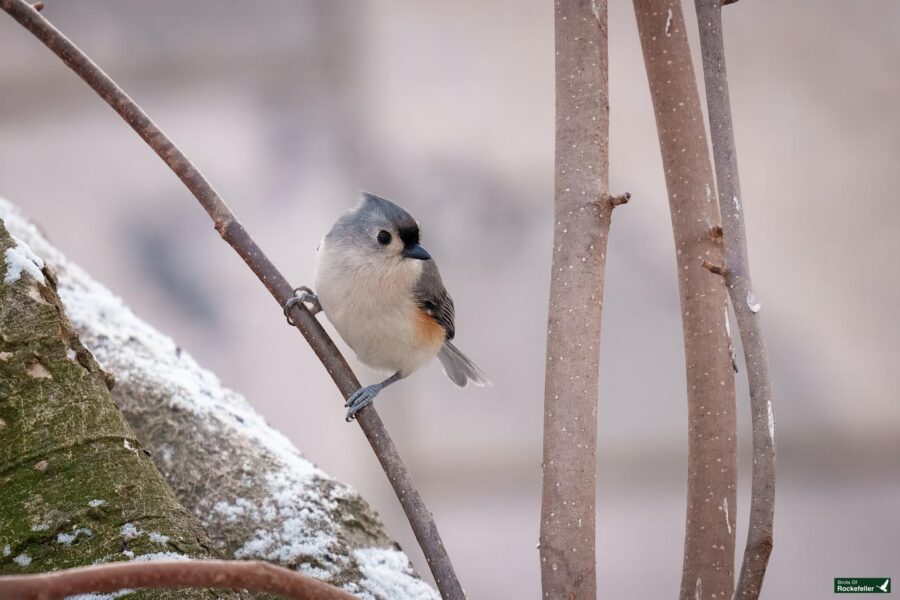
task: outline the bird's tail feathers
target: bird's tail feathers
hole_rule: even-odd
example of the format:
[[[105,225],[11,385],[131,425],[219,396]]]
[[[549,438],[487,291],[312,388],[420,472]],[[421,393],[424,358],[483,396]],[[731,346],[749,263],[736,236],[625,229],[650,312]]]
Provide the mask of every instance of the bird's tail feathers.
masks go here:
[[[438,357],[443,367],[445,374],[458,386],[463,388],[470,382],[479,387],[491,386],[492,384],[484,372],[472,361],[450,342],[446,341],[440,351]]]

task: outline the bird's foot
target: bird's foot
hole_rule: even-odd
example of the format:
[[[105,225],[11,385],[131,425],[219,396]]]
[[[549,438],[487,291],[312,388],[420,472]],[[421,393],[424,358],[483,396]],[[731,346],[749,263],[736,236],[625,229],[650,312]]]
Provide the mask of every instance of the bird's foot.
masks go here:
[[[297,304],[304,304],[311,314],[315,315],[322,310],[319,300],[315,293],[307,286],[301,286],[293,290],[295,295],[285,303],[283,308],[285,316],[289,325],[295,326],[289,315],[290,310]]]
[[[377,383],[368,386],[362,387],[352,394],[347,400],[344,406],[348,408],[346,419],[347,423],[351,421],[355,418],[356,413],[371,403],[377,395],[384,387],[384,383]]]

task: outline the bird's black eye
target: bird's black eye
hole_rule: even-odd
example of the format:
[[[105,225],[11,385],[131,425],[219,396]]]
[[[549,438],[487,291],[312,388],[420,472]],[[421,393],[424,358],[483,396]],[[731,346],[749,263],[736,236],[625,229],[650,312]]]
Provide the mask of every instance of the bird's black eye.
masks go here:
[[[389,244],[391,240],[391,235],[388,231],[380,230],[377,236],[377,240],[380,244],[385,245]]]

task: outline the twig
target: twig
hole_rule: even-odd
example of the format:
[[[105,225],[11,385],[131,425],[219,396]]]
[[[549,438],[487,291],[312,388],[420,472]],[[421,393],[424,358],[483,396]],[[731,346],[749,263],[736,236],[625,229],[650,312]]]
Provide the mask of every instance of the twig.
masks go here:
[[[292,287],[258,246],[203,175],[126,93],[79,49],[24,0],[0,0],[1,7],[49,48],[110,105],[163,160],[175,173],[197,199],[209,215],[218,233],[240,256],[266,287],[280,307],[293,296]],[[465,597],[431,514],[425,505],[375,408],[371,405],[358,413],[357,420],[374,451],[397,495],[425,556],[443,598],[457,600]],[[306,339],[345,398],[360,388],[360,383],[334,343],[317,320],[303,307],[295,305],[290,313],[291,319]]]
[[[703,260],[701,264],[705,269],[714,274],[724,277],[728,277],[728,269],[721,265],[712,263],[708,261]]]
[[[775,448],[772,382],[767,350],[760,322],[760,305],[754,295],[750,274],[748,252],[728,86],[720,4],[715,0],[695,0],[699,29],[712,144],[714,156],[719,200],[722,216],[727,273],[726,282],[743,346],[748,375],[752,416],[753,450],[751,504],[749,531],[735,598],[755,599],[759,596],[773,544],[775,477]]]
[[[688,470],[684,560],[680,593],[681,600],[712,597],[727,598],[734,586],[735,515],[737,474],[737,430],[734,377],[725,309],[727,298],[723,279],[710,277],[700,263],[705,257],[710,264],[723,263],[722,242],[713,238],[719,217],[714,197],[714,183],[699,96],[680,0],[633,0],[655,115],[677,251],[678,278],[685,349],[688,413]]]
[[[606,194],[603,196],[604,200],[609,204],[610,210],[618,206],[628,203],[631,197],[630,193],[627,192],[621,195],[613,196]]]
[[[598,376],[602,300],[606,251],[612,208],[627,201],[627,196],[609,197],[609,132],[607,0],[558,0],[555,4],[556,85],[555,222],[551,273],[544,408],[544,436],[540,552],[543,598],[597,598],[595,534],[596,508]]]
[[[355,597],[340,589],[288,569],[260,561],[176,560],[108,563],[39,574],[4,576],[0,577],[0,598],[7,600],[55,600],[86,593],[107,593],[125,589],[166,588],[195,588],[240,589],[281,595],[296,600],[351,600]]]

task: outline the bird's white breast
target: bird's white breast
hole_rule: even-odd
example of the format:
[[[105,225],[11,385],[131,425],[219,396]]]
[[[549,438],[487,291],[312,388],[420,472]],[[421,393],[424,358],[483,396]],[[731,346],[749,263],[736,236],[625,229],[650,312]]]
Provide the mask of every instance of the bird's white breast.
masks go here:
[[[439,348],[425,342],[417,329],[416,315],[419,311],[414,295],[414,289],[422,270],[422,261],[397,258],[386,258],[379,255],[368,257],[354,248],[345,248],[338,244],[327,244],[324,239],[319,246],[315,283],[315,291],[325,314],[346,343],[354,350],[361,361],[372,368],[400,373],[405,377],[436,355]]]

